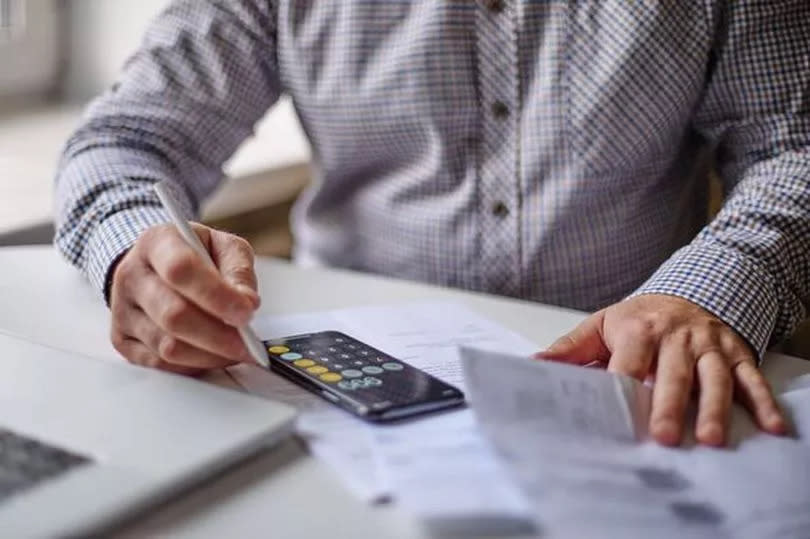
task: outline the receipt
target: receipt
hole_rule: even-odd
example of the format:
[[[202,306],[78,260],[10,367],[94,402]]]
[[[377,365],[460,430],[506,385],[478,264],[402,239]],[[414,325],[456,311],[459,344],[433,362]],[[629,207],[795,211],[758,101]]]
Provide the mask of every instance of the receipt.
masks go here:
[[[470,409],[445,412],[427,421],[415,422],[409,425],[374,429],[376,449],[381,458],[382,470],[397,502],[406,510],[415,514],[434,531],[459,536],[526,533],[535,531],[531,509],[524,496],[505,471],[486,439],[481,434]]]

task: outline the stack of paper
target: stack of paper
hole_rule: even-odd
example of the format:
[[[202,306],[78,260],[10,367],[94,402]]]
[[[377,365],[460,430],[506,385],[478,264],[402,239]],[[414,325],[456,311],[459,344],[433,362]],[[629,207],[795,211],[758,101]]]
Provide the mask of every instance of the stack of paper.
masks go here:
[[[800,439],[776,437],[759,432],[741,409],[735,409],[731,445],[726,449],[712,449],[689,442],[682,448],[665,448],[646,439],[650,389],[628,378],[604,372],[548,362],[531,362],[519,357],[467,349],[463,353],[468,392],[480,424],[532,506],[534,515],[547,536],[576,537],[779,537],[810,538],[810,447]],[[791,413],[799,435],[810,434],[810,388],[800,387],[782,395],[783,406]]]

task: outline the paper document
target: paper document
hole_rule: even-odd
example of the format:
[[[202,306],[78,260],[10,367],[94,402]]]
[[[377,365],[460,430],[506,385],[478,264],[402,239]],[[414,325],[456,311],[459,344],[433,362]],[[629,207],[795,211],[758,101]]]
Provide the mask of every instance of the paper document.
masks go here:
[[[424,519],[439,522],[445,514],[451,522],[463,513],[469,516],[478,513],[503,516],[506,525],[525,529],[527,507],[515,485],[496,469],[499,465],[478,433],[471,411],[464,409],[450,411],[400,425],[380,427],[367,424],[281,377],[248,364],[230,368],[229,373],[248,391],[288,403],[302,410],[297,426],[298,432],[306,438],[312,453],[327,463],[358,496],[370,501],[392,498]],[[443,302],[410,304],[387,307],[364,307],[293,316],[257,318],[252,325],[263,340],[303,333],[326,330],[341,331],[399,358],[449,383],[464,389],[458,347],[464,345],[528,355],[538,350],[533,343],[457,304]],[[422,455],[417,466],[402,466],[405,455]],[[436,496],[426,504],[425,491],[432,491]],[[447,465],[449,455],[454,455],[455,468]]]
[[[450,413],[402,427],[382,427],[375,430],[376,447],[381,459],[381,469],[397,502],[415,514],[433,530],[463,537],[495,534],[499,536],[530,533],[535,530],[531,507],[494,454],[490,445],[479,432],[474,415],[469,409]]]
[[[646,425],[649,415],[650,389],[634,380],[603,371],[466,349],[462,352],[468,395],[480,425],[513,479],[519,484],[545,537],[736,537],[810,537],[810,449],[806,441],[772,436],[759,432],[741,409],[734,410],[732,444],[728,449],[714,449],[689,443],[681,448],[666,448],[646,439]],[[810,388],[801,388],[782,395],[782,400],[801,433],[810,436]]]

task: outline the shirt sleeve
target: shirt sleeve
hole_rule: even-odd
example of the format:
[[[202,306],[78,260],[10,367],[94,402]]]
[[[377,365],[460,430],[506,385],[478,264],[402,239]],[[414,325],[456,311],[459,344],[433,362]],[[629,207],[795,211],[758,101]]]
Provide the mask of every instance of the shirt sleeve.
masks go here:
[[[716,218],[688,245],[676,252],[634,295],[652,293],[677,295],[700,305],[734,328],[762,356],[768,345],[789,335],[804,317],[810,297],[810,2],[799,0],[772,2],[744,0],[724,3],[727,9],[720,17],[706,93],[694,119],[694,128],[716,146],[716,158],[727,200]]]
[[[151,186],[160,180],[168,183],[189,218],[195,217],[200,203],[217,185],[222,177],[222,164],[251,133],[255,123],[278,98],[280,90],[275,50],[275,18],[273,2],[189,0],[174,2],[152,22],[138,51],[128,60],[116,84],[90,104],[78,129],[67,142],[57,173],[55,189],[55,243],[58,250],[87,276],[96,289],[105,293],[110,270],[146,227],[168,221]]]

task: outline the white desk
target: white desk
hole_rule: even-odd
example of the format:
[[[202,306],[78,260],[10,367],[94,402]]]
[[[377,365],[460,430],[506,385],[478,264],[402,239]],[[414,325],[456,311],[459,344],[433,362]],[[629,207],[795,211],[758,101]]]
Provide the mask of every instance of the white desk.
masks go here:
[[[290,441],[240,465],[172,503],[137,520],[121,532],[121,536],[142,536],[146,534],[204,537],[325,537],[423,537],[417,524],[394,508],[372,508],[352,499],[329,469],[311,457],[297,441]],[[438,298],[458,301],[537,342],[539,347],[547,344],[582,318],[580,313],[524,302],[333,270],[301,270],[281,261],[260,258],[257,265],[265,313],[289,313],[328,309],[363,304],[381,304]],[[108,341],[108,312],[103,303],[75,271],[66,265],[50,247],[0,248],[0,331],[100,358],[115,360],[117,356]],[[787,378],[810,372],[810,362],[784,356],[772,356],[763,368],[778,390]],[[213,376],[209,380],[225,385],[230,384],[225,376]]]

